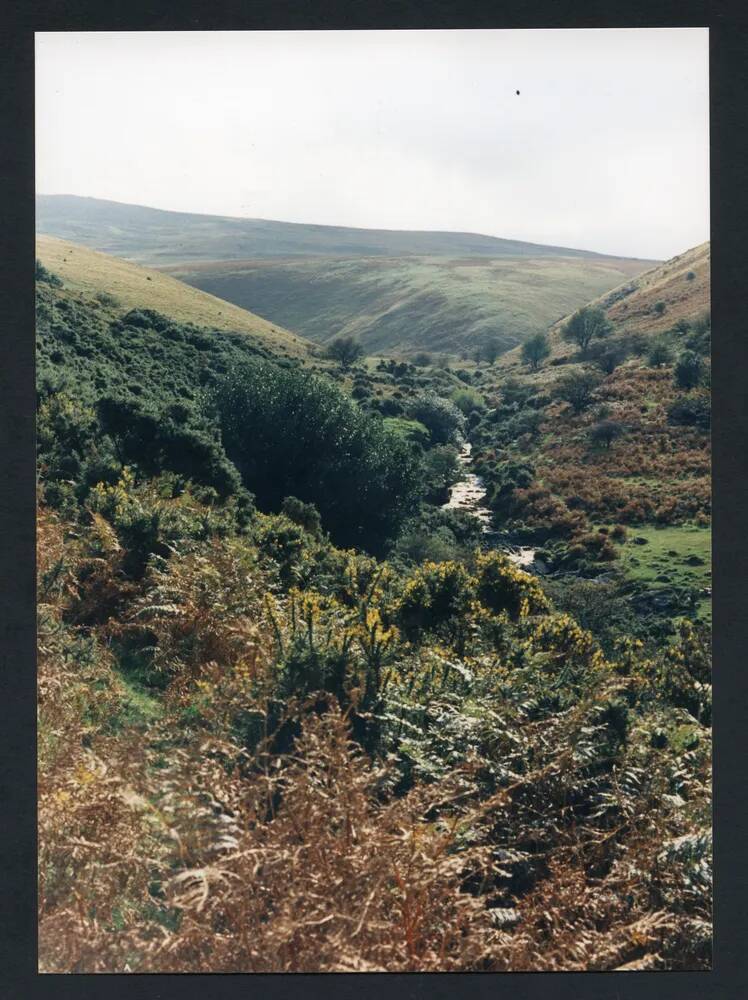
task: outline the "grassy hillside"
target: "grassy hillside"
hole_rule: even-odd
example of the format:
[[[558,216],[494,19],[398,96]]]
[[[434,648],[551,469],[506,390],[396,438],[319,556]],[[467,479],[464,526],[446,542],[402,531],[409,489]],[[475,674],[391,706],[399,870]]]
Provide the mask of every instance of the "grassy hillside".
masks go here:
[[[642,272],[650,262],[472,234],[353,229],[178,213],[72,196],[39,196],[37,204],[37,231],[65,238],[106,253],[160,267],[181,280],[321,343],[341,334],[356,334],[369,352],[431,350],[453,354],[470,353],[491,341],[503,352],[594,297]]]
[[[104,200],[65,195],[39,195],[37,199],[37,231],[61,237],[115,255],[151,264],[193,260],[234,260],[260,257],[313,256],[484,256],[494,258],[506,255],[535,257],[552,256],[595,258],[600,256],[591,252],[468,233],[360,229],[348,227],[290,223],[271,220],[237,218],[167,211]]]
[[[632,277],[613,289],[594,298],[589,304],[603,308],[616,333],[634,333],[652,337],[670,331],[679,321],[692,322],[710,309],[710,244],[706,242]],[[575,346],[565,343],[560,334],[571,316],[567,315],[549,327],[549,337],[551,351],[550,360],[570,359],[575,351]],[[522,370],[521,347],[504,354],[497,364],[504,371]],[[539,373],[527,376],[536,380],[545,380],[548,370],[546,365]]]
[[[37,237],[37,256],[48,269],[59,276],[71,291],[79,291],[89,295],[102,294],[109,297],[111,307],[123,313],[132,309],[150,308],[163,313],[180,322],[227,331],[240,332],[277,353],[298,355],[306,353],[306,345],[303,339],[274,324],[235,305],[189,286],[170,276],[54,237],[41,235]]]
[[[314,341],[323,342],[341,334],[354,334],[369,352],[430,350],[454,354],[469,353],[492,339],[503,352],[582,304],[641,271],[644,263],[612,258],[511,256],[507,257],[427,257],[258,260],[174,265],[167,271],[183,281],[266,316]]]

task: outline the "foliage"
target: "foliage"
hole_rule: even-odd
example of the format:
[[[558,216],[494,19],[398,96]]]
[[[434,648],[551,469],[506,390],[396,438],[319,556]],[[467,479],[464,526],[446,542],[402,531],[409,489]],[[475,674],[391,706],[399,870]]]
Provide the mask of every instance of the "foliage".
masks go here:
[[[562,336],[565,341],[575,343],[583,354],[587,351],[593,339],[601,339],[607,336],[611,330],[611,326],[603,310],[595,307],[587,306],[577,311],[562,330]]]
[[[647,355],[647,361],[650,366],[655,368],[672,364],[674,357],[673,352],[669,344],[663,340],[658,340],[654,342]]]
[[[387,430],[382,422],[367,415],[332,384],[295,369],[257,362],[250,367],[236,368],[217,385],[212,396],[226,451],[263,508],[277,511],[286,496],[292,495],[317,507],[327,529],[338,542],[378,548],[395,532],[409,511],[418,490],[418,463],[407,443]]]
[[[600,445],[606,449],[610,447],[614,440],[622,436],[624,432],[624,428],[619,422],[612,420],[603,420],[591,427],[589,433],[591,442],[596,445]]]
[[[533,371],[537,370],[543,360],[550,355],[550,345],[548,339],[547,334],[543,332],[539,332],[526,340],[522,346],[522,358],[523,362],[529,365]]]
[[[711,690],[709,630],[698,619],[639,614],[642,585],[668,551],[674,567],[690,554],[689,581],[707,580],[708,529],[650,526],[704,511],[705,435],[699,426],[667,422],[676,397],[669,373],[641,367],[617,368],[601,386],[595,419],[626,421],[627,448],[588,450],[591,414],[558,404],[542,384],[479,382],[488,404],[469,429],[493,509],[545,545],[536,555],[555,571],[548,583],[512,564],[470,514],[435,507],[457,468],[452,446],[401,440],[381,418],[366,414],[333,383],[256,357],[232,338],[187,328],[143,309],[112,325],[83,301],[40,283],[38,598],[39,602],[39,961],[42,972],[174,972],[509,971],[709,968],[710,961],[710,748]],[[393,362],[406,404],[429,391]],[[221,462],[243,474],[245,485],[219,489]],[[641,503],[645,525],[629,536],[621,525]],[[612,528],[590,522],[607,508],[619,513]],[[632,481],[643,473],[668,487],[660,493]],[[375,538],[387,560],[362,552]],[[586,581],[567,574],[602,570],[606,574]],[[134,382],[131,358],[143,361]]]
[[[407,411],[410,418],[423,424],[429,430],[433,444],[446,444],[452,442],[464,431],[465,419],[462,413],[452,401],[442,398],[431,390],[417,395],[408,405]]]
[[[671,424],[682,426],[694,426],[706,431],[710,428],[711,418],[711,406],[710,395],[703,393],[678,397],[668,408],[668,419]]]
[[[674,369],[675,382],[678,387],[685,390],[690,390],[696,388],[701,382],[704,375],[704,365],[701,357],[694,350],[685,350],[678,358]]]
[[[352,336],[342,336],[336,338],[329,342],[325,349],[325,355],[330,358],[338,362],[342,368],[347,369],[363,355],[363,348],[359,342]]]
[[[572,372],[560,379],[556,385],[555,390],[557,397],[571,404],[574,412],[578,413],[585,409],[591,402],[595,391],[600,384],[600,377],[591,371],[582,371],[580,372]]]

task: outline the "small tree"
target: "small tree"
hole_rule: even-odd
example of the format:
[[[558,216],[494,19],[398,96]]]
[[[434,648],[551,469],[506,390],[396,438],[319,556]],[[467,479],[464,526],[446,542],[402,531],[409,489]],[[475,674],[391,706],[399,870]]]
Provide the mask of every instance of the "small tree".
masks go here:
[[[560,398],[570,403],[575,413],[579,413],[588,406],[592,399],[593,393],[600,383],[600,377],[595,373],[588,371],[570,373],[558,382],[555,394]]]
[[[597,344],[588,350],[588,354],[597,366],[606,374],[611,374],[621,364],[625,361],[628,355],[627,345],[622,341],[619,341],[607,344]]]
[[[446,444],[456,439],[464,431],[465,419],[463,414],[452,401],[441,397],[432,391],[427,391],[420,394],[410,401],[407,407],[407,414],[411,419],[419,421],[430,431],[432,444]]]
[[[654,312],[659,316],[663,315],[666,310],[666,303],[663,301],[657,301],[654,306]]]
[[[616,421],[610,420],[604,420],[590,428],[589,435],[591,442],[604,448],[609,449],[613,441],[622,435],[624,430],[622,425]]]
[[[342,336],[335,339],[328,344],[325,353],[327,357],[338,362],[342,368],[347,369],[364,354],[363,349],[358,340],[351,336]]]
[[[549,356],[551,350],[547,335],[543,332],[540,332],[525,341],[522,347],[522,359],[524,363],[529,364],[533,371],[537,370],[542,361]]]
[[[484,360],[491,365],[494,363],[501,352],[501,345],[499,341],[495,336],[491,336],[481,345],[476,353],[476,361]]]
[[[611,330],[611,326],[602,309],[595,307],[584,307],[573,315],[562,332],[562,336],[565,341],[577,344],[584,355],[593,339],[601,339],[607,336]]]
[[[699,385],[702,379],[704,368],[703,360],[697,353],[691,350],[687,350],[682,353],[678,359],[675,368],[675,382],[678,387],[687,390],[693,389]]]
[[[668,344],[664,341],[656,341],[652,346],[648,353],[647,360],[650,367],[657,368],[673,363],[673,353]]]

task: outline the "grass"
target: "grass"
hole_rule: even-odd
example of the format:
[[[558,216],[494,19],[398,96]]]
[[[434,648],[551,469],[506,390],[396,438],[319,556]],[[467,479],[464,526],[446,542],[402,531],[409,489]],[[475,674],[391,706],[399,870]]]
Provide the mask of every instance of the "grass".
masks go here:
[[[318,343],[343,334],[356,335],[370,353],[414,349],[452,353],[471,353],[482,343],[494,337],[505,351],[643,268],[643,263],[623,260],[517,256],[498,258],[388,257],[307,258],[189,263],[168,267],[167,272],[194,286],[268,317]]]
[[[630,528],[629,539],[621,551],[621,566],[630,578],[649,584],[669,584],[674,587],[711,588],[711,528],[689,524],[673,526],[651,526]],[[708,615],[711,605],[710,597],[703,597],[699,603],[699,617]],[[689,565],[688,561],[693,556],[703,561],[697,565]],[[634,538],[645,538],[648,544],[636,544]]]
[[[306,355],[307,347],[305,341],[279,326],[234,305],[191,287],[168,275],[49,236],[37,236],[37,256],[48,270],[59,276],[68,288],[93,295],[105,293],[112,307],[123,313],[135,308],[154,309],[180,322],[189,322],[209,328],[244,333],[279,354]]]

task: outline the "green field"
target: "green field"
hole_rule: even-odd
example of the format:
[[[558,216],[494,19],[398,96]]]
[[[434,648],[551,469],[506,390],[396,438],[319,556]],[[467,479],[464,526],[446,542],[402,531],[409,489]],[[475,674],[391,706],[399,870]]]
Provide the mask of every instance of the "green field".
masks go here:
[[[683,525],[658,527],[652,526],[632,528],[629,533],[629,538],[622,550],[622,567],[630,578],[655,586],[690,587],[702,590],[711,587],[711,528],[689,524]],[[702,617],[710,612],[711,598],[704,595],[699,603],[699,613]],[[648,544],[636,544],[635,538],[645,538]],[[691,566],[689,560],[695,562],[698,558],[699,562]]]

